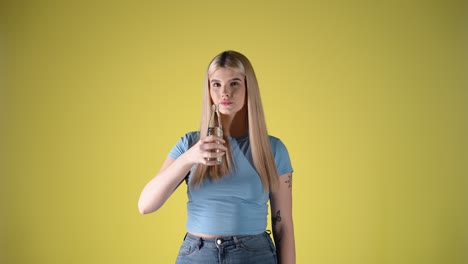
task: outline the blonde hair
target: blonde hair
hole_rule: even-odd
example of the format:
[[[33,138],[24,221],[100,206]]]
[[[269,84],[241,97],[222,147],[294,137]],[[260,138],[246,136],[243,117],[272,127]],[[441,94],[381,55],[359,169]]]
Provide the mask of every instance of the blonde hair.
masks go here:
[[[245,75],[247,116],[247,121],[250,144],[254,165],[260,177],[263,187],[266,192],[276,190],[278,186],[278,174],[268,134],[257,80],[252,66],[249,60],[241,53],[234,51],[224,51],[216,56],[210,63],[207,70],[204,83],[204,90],[202,106],[202,112],[200,128],[200,138],[206,137],[206,132],[208,128],[208,121],[210,117],[210,113],[213,102],[210,95],[210,91],[209,76],[216,70],[220,68],[230,68]],[[228,149],[222,165],[207,166],[199,163],[192,176],[191,183],[195,186],[199,186],[206,176],[213,180],[217,180],[228,174],[231,169],[235,170],[235,165],[232,160],[231,151],[229,144],[229,140],[225,137],[226,145]]]

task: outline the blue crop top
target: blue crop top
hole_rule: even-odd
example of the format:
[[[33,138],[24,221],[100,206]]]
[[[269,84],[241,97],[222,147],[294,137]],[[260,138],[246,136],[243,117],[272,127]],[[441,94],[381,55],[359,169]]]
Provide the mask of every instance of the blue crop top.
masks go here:
[[[186,226],[187,231],[215,235],[250,235],[262,233],[266,230],[267,222],[269,193],[264,192],[261,181],[253,163],[248,136],[236,138],[229,137],[232,155],[236,168],[220,180],[215,181],[205,178],[200,187],[195,188],[188,184],[187,194],[188,198],[187,207],[188,217]],[[277,169],[280,176],[293,171],[288,153],[284,144],[277,138],[269,136]],[[189,132],[182,137],[169,153],[169,157],[176,159],[198,141],[199,132]],[[194,166],[188,176],[188,182],[190,182],[190,177]]]

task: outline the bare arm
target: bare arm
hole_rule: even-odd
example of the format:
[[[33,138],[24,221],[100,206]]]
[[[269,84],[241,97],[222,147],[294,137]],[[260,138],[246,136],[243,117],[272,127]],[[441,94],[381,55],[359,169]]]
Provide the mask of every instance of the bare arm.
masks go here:
[[[150,181],[146,185],[141,193],[138,203],[138,208],[141,214],[145,214],[153,212],[157,210],[161,207],[183,180],[194,164],[199,164],[212,165],[216,164],[216,161],[206,161],[207,156],[211,158],[222,156],[226,150],[225,146],[216,142],[225,142],[222,138],[214,136],[209,136],[202,139],[175,160],[169,157],[166,159],[157,175]],[[220,152],[211,152],[215,149],[223,150]]]
[[[292,172],[284,175],[280,176],[279,189],[275,192],[270,194],[271,216],[273,232],[279,264],[296,264],[295,255],[295,243],[293,222],[292,213]]]

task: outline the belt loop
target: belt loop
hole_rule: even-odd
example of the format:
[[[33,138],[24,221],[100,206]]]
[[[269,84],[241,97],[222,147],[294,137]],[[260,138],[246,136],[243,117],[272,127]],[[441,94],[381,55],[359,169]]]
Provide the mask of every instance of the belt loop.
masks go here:
[[[183,240],[184,242],[186,238],[188,233],[186,232],[184,237]]]
[[[198,244],[197,246],[198,248],[199,251],[203,246],[203,238],[201,237],[199,237]]]
[[[241,243],[237,236],[234,236],[232,237],[235,243],[236,247],[239,247]]]

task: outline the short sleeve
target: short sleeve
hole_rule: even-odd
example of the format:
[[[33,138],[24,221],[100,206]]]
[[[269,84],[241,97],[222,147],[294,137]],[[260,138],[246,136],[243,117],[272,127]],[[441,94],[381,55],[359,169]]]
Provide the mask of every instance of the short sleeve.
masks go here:
[[[168,155],[170,157],[174,159],[176,159],[181,155],[184,153],[197,141],[199,133],[197,132],[190,132],[181,137],[181,138],[175,145],[171,150]]]
[[[284,175],[284,174],[293,172],[293,170],[290,159],[288,151],[286,147],[281,140],[272,136],[270,136],[270,141],[272,148],[276,165],[278,173],[279,176]]]

